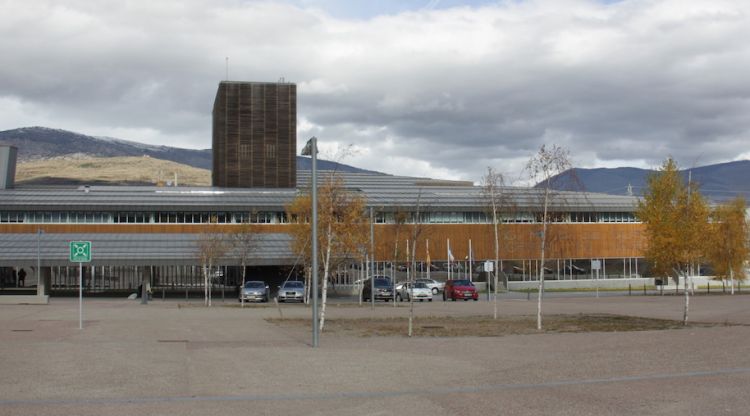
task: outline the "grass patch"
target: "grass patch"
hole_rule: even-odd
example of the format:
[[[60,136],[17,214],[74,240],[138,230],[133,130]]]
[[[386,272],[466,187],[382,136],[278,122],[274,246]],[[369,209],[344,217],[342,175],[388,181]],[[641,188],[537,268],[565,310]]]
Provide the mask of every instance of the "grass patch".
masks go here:
[[[597,290],[595,287],[591,288],[546,288],[545,286],[544,292],[596,292]],[[638,286],[632,286],[632,288],[625,287],[609,288],[605,288],[599,287],[598,292],[627,292],[630,290],[635,293],[639,291],[643,292],[643,285]],[[537,293],[539,288],[526,288],[524,289],[520,289],[510,290],[510,292],[529,293]],[[652,285],[646,285],[646,290],[656,290],[657,287]]]
[[[491,337],[540,333],[536,328],[536,316],[512,316],[500,317],[496,320],[485,316],[461,317],[416,317],[413,324],[413,336],[428,337],[461,337],[468,336]],[[667,320],[606,314],[580,314],[576,315],[550,315],[544,317],[542,333],[612,332],[678,329],[683,328],[681,321]],[[374,336],[406,336],[409,318],[362,318],[360,319],[326,319],[325,332],[365,337]],[[307,319],[279,319],[273,318],[266,321],[282,326],[307,327],[311,321]],[[700,327],[715,326],[715,324],[691,323],[688,327]]]

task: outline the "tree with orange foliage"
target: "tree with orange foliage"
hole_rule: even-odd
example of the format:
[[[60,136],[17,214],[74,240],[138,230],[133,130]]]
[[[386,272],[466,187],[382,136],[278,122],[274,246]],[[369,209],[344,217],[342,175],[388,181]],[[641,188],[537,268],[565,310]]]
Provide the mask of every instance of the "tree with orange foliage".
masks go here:
[[[365,199],[344,187],[343,179],[334,172],[325,173],[318,187],[318,231],[319,263],[323,270],[320,317],[319,322],[320,330],[324,329],[328,282],[330,273],[339,265],[361,256],[362,247],[366,246],[368,239],[368,218],[365,211]],[[311,265],[311,230],[312,198],[309,190],[296,197],[287,208],[287,214],[295,223],[289,228],[292,236],[292,250],[303,257],[306,263]]]
[[[653,274],[672,276],[678,281],[681,277],[684,282],[684,293],[685,297],[683,317],[683,325],[688,324],[689,296],[688,283],[692,266],[700,261],[705,257],[707,237],[710,233],[709,222],[709,208],[695,183],[685,184],[675,161],[669,157],[664,163],[661,169],[647,178],[647,187],[643,198],[638,205],[637,216],[645,224],[648,241],[645,257],[649,261]]]
[[[745,279],[744,266],[749,254],[748,245],[748,224],[746,220],[746,203],[743,197],[738,197],[728,202],[717,206],[711,212],[712,224],[712,237],[708,252],[709,261],[713,267],[715,275],[723,280],[730,279],[731,294],[734,294],[735,276],[741,281]]]

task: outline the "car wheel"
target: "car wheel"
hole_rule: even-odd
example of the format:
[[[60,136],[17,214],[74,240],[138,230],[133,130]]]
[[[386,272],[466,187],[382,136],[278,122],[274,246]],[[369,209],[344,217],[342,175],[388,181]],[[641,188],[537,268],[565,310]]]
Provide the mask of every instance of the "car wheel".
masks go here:
[[[425,300],[423,299],[419,299],[420,302],[423,302]]]
[[[464,301],[468,301],[468,298],[464,298]]]
[[[475,298],[472,300],[477,301],[478,301],[478,298]]]
[[[432,302],[432,298],[431,298],[427,300],[430,302]]]
[[[436,288],[432,288],[432,291],[433,295],[437,295],[439,292],[438,288],[434,287]]]

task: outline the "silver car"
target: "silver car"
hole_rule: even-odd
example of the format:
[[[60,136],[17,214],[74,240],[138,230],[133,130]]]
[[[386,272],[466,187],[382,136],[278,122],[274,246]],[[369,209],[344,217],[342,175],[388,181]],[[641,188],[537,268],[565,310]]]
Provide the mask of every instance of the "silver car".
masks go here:
[[[278,302],[295,301],[304,302],[304,297],[305,287],[303,282],[299,281],[286,281],[279,287],[278,294]]]
[[[244,287],[241,288],[239,296],[239,301],[242,301],[243,299],[248,302],[268,302],[269,298],[269,287],[262,281],[246,281]]]
[[[437,281],[438,280],[423,278],[419,278],[414,281],[416,282],[425,283],[431,290],[434,296],[435,295],[436,295],[444,290],[445,283]]]

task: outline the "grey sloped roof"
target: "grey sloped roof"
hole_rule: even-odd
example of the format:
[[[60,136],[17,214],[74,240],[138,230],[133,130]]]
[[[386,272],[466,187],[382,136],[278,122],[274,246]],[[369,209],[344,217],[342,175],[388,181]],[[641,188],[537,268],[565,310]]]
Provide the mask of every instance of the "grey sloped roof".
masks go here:
[[[91,186],[74,188],[67,187],[21,188],[0,191],[0,210],[41,210],[122,211],[135,210],[152,211],[163,210],[186,211],[222,211],[283,210],[299,192],[295,189],[255,189],[192,187]],[[419,203],[422,210],[455,210],[478,211],[485,209],[480,188],[468,182],[452,181],[368,173],[336,172],[342,178],[345,187],[362,194],[368,201],[368,205],[383,209],[414,207]],[[554,191],[550,203],[551,209],[561,211],[611,211],[630,212],[635,210],[638,198],[585,192]],[[541,204],[543,190],[519,187],[503,187],[502,191],[509,199],[514,209],[525,211],[536,211]],[[311,175],[308,171],[298,171],[298,188],[302,190],[308,187]],[[331,171],[320,171],[319,183],[331,176]]]
[[[0,241],[0,266],[34,266],[37,261],[37,244],[39,244],[39,252],[42,266],[56,266],[75,265],[69,262],[69,241],[92,241],[92,265],[198,265],[198,244],[201,234],[53,234],[49,233],[41,234],[4,234]],[[248,265],[266,265],[293,264],[295,260],[290,248],[291,238],[288,234],[260,234],[255,244],[255,249],[249,259]],[[231,251],[219,263],[223,265],[238,265],[238,256],[236,251]]]

